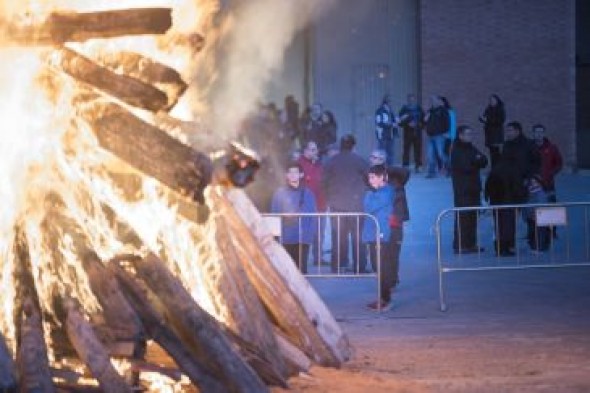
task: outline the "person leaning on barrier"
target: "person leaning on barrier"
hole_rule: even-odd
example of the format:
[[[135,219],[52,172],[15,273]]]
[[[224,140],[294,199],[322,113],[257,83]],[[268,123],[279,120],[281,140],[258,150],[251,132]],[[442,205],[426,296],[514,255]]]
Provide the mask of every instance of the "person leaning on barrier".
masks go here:
[[[304,175],[301,166],[298,162],[289,162],[286,167],[286,184],[278,188],[273,195],[271,205],[271,213],[316,213],[316,203],[312,192],[304,185],[302,180]],[[281,222],[281,242],[283,246],[303,273],[307,273],[307,262],[310,245],[315,238],[316,225],[313,217],[282,217]]]
[[[453,188],[454,206],[458,207],[481,206],[481,188],[480,170],[486,167],[488,163],[487,157],[472,144],[473,138],[473,130],[468,126],[462,125],[457,128],[457,137],[453,143],[450,164],[451,175]],[[455,253],[471,253],[484,251],[478,247],[477,232],[477,211],[464,211],[457,213],[455,217],[453,247]]]
[[[367,307],[373,310],[385,310],[390,306],[391,300],[391,289],[395,284],[394,267],[392,261],[392,248],[391,229],[389,225],[389,221],[393,211],[393,203],[395,192],[392,186],[388,184],[387,169],[384,165],[373,165],[368,172],[368,180],[370,188],[366,193],[363,202],[364,212],[375,217],[380,225],[378,229],[373,220],[365,219],[363,223],[362,234],[362,242],[367,245],[370,255],[370,259],[374,271],[379,271],[380,287],[380,299],[367,305]],[[377,266],[377,238],[380,242],[379,253],[379,266]]]
[[[403,224],[410,219],[405,187],[410,177],[410,172],[408,168],[402,167],[392,166],[387,168],[387,176],[389,184],[393,187],[394,191],[393,209],[392,214],[389,219],[389,225],[391,229],[391,258],[394,268],[394,282],[391,289],[394,290],[399,284],[399,259],[403,238]],[[377,149],[372,151],[369,157],[369,162],[372,166],[385,164],[386,152],[380,149]],[[366,253],[361,253],[361,257],[366,257]],[[362,266],[367,264],[361,261]]]

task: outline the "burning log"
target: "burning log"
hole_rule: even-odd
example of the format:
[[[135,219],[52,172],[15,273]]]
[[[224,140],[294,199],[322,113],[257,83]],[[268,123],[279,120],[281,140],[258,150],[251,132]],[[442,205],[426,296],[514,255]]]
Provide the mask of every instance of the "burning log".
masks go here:
[[[15,291],[13,319],[15,328],[15,337],[17,344],[20,340],[21,332],[21,322],[24,311],[25,301],[32,303],[37,310],[41,309],[37,293],[33,276],[29,250],[28,240],[25,232],[21,224],[17,224],[14,228],[13,251],[15,259],[13,275],[15,287]]]
[[[167,104],[163,109],[167,110],[173,107],[186,90],[188,86],[181,76],[175,69],[133,52],[119,52],[117,53],[107,53],[100,56],[98,60],[102,65],[119,74],[127,75],[155,88],[165,93],[167,97]]]
[[[8,392],[16,389],[16,374],[14,362],[12,356],[8,347],[5,340],[4,336],[0,332],[0,391],[4,392]]]
[[[152,338],[173,358],[176,363],[195,385],[205,392],[222,393],[226,391],[223,381],[218,379],[211,374],[206,364],[202,363],[202,360],[196,358],[184,344],[176,333],[168,326],[168,322],[160,312],[152,305],[158,301],[145,285],[119,266],[116,261],[111,261],[108,267],[109,273],[118,280],[125,294],[140,318],[148,335]]]
[[[130,105],[157,112],[168,107],[168,98],[164,92],[142,81],[129,76],[118,74],[108,69],[97,64],[88,58],[68,48],[63,48],[55,52],[58,58],[56,66],[75,79],[88,84]]]
[[[109,354],[97,337],[92,327],[79,310],[79,307],[74,300],[70,298],[63,299],[63,305],[67,316],[65,323],[68,336],[80,358],[89,368],[92,374],[98,381],[101,387],[105,393],[123,393],[132,391],[123,378],[119,375],[110,362]]]
[[[305,354],[320,364],[337,367],[350,356],[350,348],[347,338],[340,329],[327,308],[308,283],[295,268],[287,253],[274,240],[270,232],[261,230],[261,216],[245,195],[237,190],[229,190],[227,194],[227,200],[216,192],[211,192],[215,209],[221,212],[232,232],[235,245],[240,254],[249,277],[263,302],[280,328],[294,344],[303,350]]]
[[[52,381],[52,376],[48,360],[46,344],[44,338],[41,315],[38,308],[36,307],[31,299],[26,299],[24,303],[22,318],[20,322],[20,327],[21,333],[18,347],[17,364],[19,379],[20,391],[25,392],[42,392],[55,393],[55,388]]]
[[[210,160],[205,154],[198,152],[162,131],[138,118],[118,105],[110,103],[99,106],[96,111],[84,111],[83,115],[95,133],[101,146],[119,157],[134,167],[147,175],[155,178],[175,191],[199,201],[203,201],[203,190],[211,180],[212,172],[212,165]]]
[[[108,276],[106,268],[93,251],[82,257],[82,263],[87,274],[92,291],[97,298],[101,305],[105,319],[108,323],[110,328],[116,331],[117,340],[126,339],[134,342],[143,339],[143,330],[135,312],[121,291],[117,282]]]
[[[225,381],[229,390],[233,392],[262,392],[267,391],[266,387],[251,368],[244,362],[231,346],[230,342],[223,333],[217,321],[211,316],[200,308],[180,282],[163,266],[162,261],[153,254],[149,254],[145,259],[132,261],[138,277],[144,281],[160,300],[164,306],[169,321],[184,342],[190,346],[198,358],[208,360],[208,364],[215,376]]]
[[[71,12],[53,12],[40,24],[26,24],[4,21],[0,22],[3,32],[3,36],[18,44],[27,45],[54,45],[72,41],[80,42],[95,38],[107,38],[130,35],[157,34],[164,34],[172,25],[171,8],[136,8],[134,9],[115,10],[96,12],[79,13]]]

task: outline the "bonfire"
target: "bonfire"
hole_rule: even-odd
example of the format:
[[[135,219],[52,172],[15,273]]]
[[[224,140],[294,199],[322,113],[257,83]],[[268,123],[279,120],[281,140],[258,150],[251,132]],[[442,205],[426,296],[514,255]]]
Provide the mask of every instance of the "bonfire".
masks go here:
[[[240,187],[253,180],[258,161],[255,153],[208,130],[185,111],[191,100],[183,100],[194,68],[193,60],[206,44],[207,31],[186,21],[197,20],[198,2],[173,1],[174,7],[105,9],[53,9],[48,2],[0,21],[4,39],[1,53],[5,77],[1,81],[4,94],[3,183],[3,203],[1,248],[2,312],[0,318],[0,389],[31,392],[121,392],[142,391],[265,392],[269,385],[287,386],[287,379],[314,364],[337,367],[351,355],[348,340],[327,309],[264,224],[264,220]]]

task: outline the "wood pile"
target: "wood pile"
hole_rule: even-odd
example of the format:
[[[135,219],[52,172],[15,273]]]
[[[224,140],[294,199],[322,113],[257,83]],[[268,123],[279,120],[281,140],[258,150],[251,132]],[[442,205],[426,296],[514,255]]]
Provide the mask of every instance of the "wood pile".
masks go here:
[[[212,275],[203,289],[209,293],[222,320],[217,319],[197,302],[181,278],[181,274],[164,254],[147,250],[136,231],[106,205],[101,210],[111,220],[122,243],[132,244],[137,252],[102,261],[84,232],[85,223],[73,218],[58,191],[45,196],[41,241],[51,250],[51,270],[56,277],[69,266],[57,244],[65,237],[71,241],[71,249],[80,265],[76,280],[68,290],[54,287],[51,317],[38,291],[38,278],[33,274],[34,258],[30,248],[31,236],[23,222],[15,226],[13,243],[15,259],[13,275],[16,290],[13,314],[17,350],[14,357],[0,333],[0,391],[47,392],[129,392],[142,389],[139,376],[144,372],[156,373],[177,381],[184,374],[200,392],[266,392],[269,385],[287,386],[288,378],[315,365],[338,367],[349,358],[351,350],[346,337],[323,302],[264,225],[260,214],[241,189],[233,187],[250,181],[252,173],[236,174],[250,164],[256,169],[256,160],[234,145],[227,160],[219,166],[209,158],[208,152],[198,151],[171,135],[168,131],[135,115],[134,108],[150,111],[169,122],[174,121],[168,113],[188,86],[176,70],[132,52],[104,53],[91,58],[63,45],[69,42],[136,34],[164,34],[172,25],[170,9],[158,8],[82,13],[54,13],[38,25],[23,27],[0,21],[5,34],[14,44],[53,45],[51,71],[73,79],[80,89],[72,108],[94,133],[101,148],[107,150],[139,172],[160,182],[191,212],[182,216],[195,226],[208,224],[217,254],[209,260],[194,260],[195,267]],[[90,292],[101,307],[97,310],[85,310],[77,296],[81,289]],[[112,359],[125,360],[129,366],[123,372],[114,367]],[[54,367],[60,358],[82,367]],[[204,206],[209,213],[203,216],[191,211]],[[95,381],[94,386],[81,382],[89,377]],[[50,332],[51,342],[44,333],[44,325]]]

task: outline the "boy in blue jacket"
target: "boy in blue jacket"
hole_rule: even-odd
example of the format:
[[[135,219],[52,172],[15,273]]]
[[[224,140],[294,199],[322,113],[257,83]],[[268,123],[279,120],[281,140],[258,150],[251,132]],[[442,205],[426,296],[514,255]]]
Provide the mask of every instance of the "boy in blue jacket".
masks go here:
[[[388,183],[387,168],[383,165],[374,165],[369,169],[368,178],[370,189],[366,192],[363,203],[365,213],[374,216],[379,224],[379,231],[371,218],[363,221],[362,241],[366,244],[370,254],[370,258],[373,270],[380,271],[380,299],[367,305],[367,307],[373,310],[385,310],[390,307],[391,299],[391,289],[395,284],[395,273],[392,261],[392,233],[390,225],[390,218],[393,212],[393,203],[395,196],[395,189]],[[379,257],[380,256],[379,270],[377,264],[377,238],[380,239]]]
[[[299,162],[291,162],[287,164],[286,175],[286,185],[279,187],[273,195],[271,205],[271,213],[317,213],[315,198],[312,193],[302,182],[304,174]],[[307,266],[309,250],[310,245],[315,238],[317,227],[313,224],[318,221],[311,217],[300,217],[296,216],[290,217],[283,217],[281,220],[281,242],[283,246],[303,273],[307,273]]]

